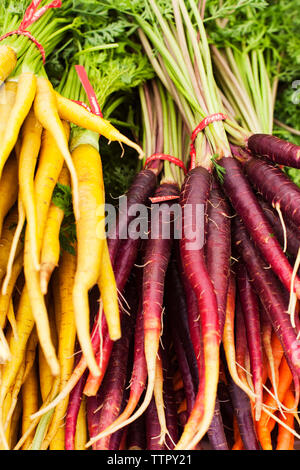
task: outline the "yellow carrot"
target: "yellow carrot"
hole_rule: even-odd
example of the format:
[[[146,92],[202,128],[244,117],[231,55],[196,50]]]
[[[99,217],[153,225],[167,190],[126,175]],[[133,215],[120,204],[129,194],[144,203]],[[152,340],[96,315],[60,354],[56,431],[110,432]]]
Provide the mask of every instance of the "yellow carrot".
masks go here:
[[[12,269],[12,274],[8,285],[6,290],[6,294],[0,293],[0,328],[4,328],[7,315],[15,284],[22,270],[23,264],[23,253],[21,252],[16,259]]]
[[[5,419],[5,412],[3,405],[11,387],[14,383],[15,379],[25,355],[27,341],[30,335],[34,325],[34,321],[31,310],[28,294],[26,288],[24,288],[20,299],[16,318],[18,335],[17,340],[12,334],[9,339],[9,345],[10,349],[13,353],[11,361],[3,366],[2,379],[0,383],[0,438],[5,448],[8,448],[4,432],[4,424],[3,419]]]
[[[0,44],[0,84],[6,80],[6,79],[12,72],[16,66],[17,62],[17,57],[16,53],[13,48],[9,46]]]
[[[20,391],[22,386],[25,368],[25,363],[22,363],[18,372],[12,391],[10,408],[7,414],[5,423],[4,428],[6,429],[8,426],[10,422],[17,403]]]
[[[15,444],[17,440],[21,417],[22,411],[22,404],[21,399],[18,399],[18,400],[15,407],[11,422],[9,440],[9,445],[11,449]]]
[[[7,214],[16,202],[18,193],[18,169],[16,157],[13,155],[11,155],[5,164],[0,182],[0,237],[2,230],[3,222]]]
[[[38,223],[37,230],[37,237],[39,250],[41,249],[42,239],[53,192],[62,169],[64,160],[58,148],[55,140],[49,131],[45,130],[43,134],[41,148],[37,170],[35,178],[35,189],[36,211]],[[47,349],[50,345],[51,352],[54,352],[48,323],[46,330],[44,330],[45,322],[48,322],[46,306],[40,289],[39,274],[33,269],[30,261],[30,257],[25,256],[27,263],[24,262],[24,269],[26,265],[27,279],[31,280],[31,293],[34,297],[31,303],[35,308],[35,316],[38,320],[40,327],[39,333],[47,336]],[[52,355],[54,362],[54,373],[58,374],[59,370],[59,365],[57,359]],[[67,140],[69,135],[69,127],[67,123],[62,123]],[[43,318],[40,318],[41,310],[42,308]]]
[[[27,290],[33,317],[36,325],[39,341],[52,374],[54,376],[59,375],[59,366],[54,345],[52,341],[47,308],[44,297],[40,289],[39,274],[34,268],[29,247],[29,237],[28,226],[25,232],[24,263],[24,271]]]
[[[2,294],[6,296],[9,285],[11,281],[13,266],[15,258],[23,247],[23,243],[20,242],[23,228],[25,223],[25,211],[23,203],[20,197],[18,199],[18,220],[11,244],[7,261],[6,272],[4,280],[2,286]]]
[[[62,96],[57,92],[55,92],[57,103],[58,112],[60,117],[65,120],[73,123],[80,127],[90,130],[105,137],[110,141],[119,141],[135,149],[138,153],[140,158],[144,158],[144,152],[140,146],[119,132],[110,122],[97,115],[93,114],[80,105]]]
[[[78,339],[90,370],[95,377],[101,374],[93,352],[90,335],[90,325],[88,292],[98,281],[100,273],[103,248],[103,240],[97,235],[97,231],[101,218],[97,213],[98,208],[104,205],[104,194],[102,168],[101,159],[98,151],[91,145],[83,144],[75,148],[72,153],[72,156],[78,177],[79,187],[79,208],[81,216],[76,225],[77,239],[77,267],[73,292],[73,298],[74,312]]]
[[[17,340],[18,336],[17,331],[17,326],[15,314],[14,309],[13,301],[14,300],[10,299],[9,305],[7,313],[7,318],[10,324],[12,333],[15,337]]]
[[[55,295],[60,297],[59,313],[58,357],[60,365],[60,391],[63,390],[73,370],[74,360],[74,352],[76,336],[76,328],[74,318],[74,312],[72,302],[72,293],[76,270],[76,257],[64,250],[58,271],[59,291]],[[41,449],[47,449],[53,438],[55,437],[59,427],[63,425],[63,421],[68,405],[68,397],[67,397],[59,403],[55,409],[54,414],[45,439],[44,440]]]
[[[52,203],[49,209],[43,240],[41,253],[40,280],[41,290],[44,295],[47,294],[48,284],[53,271],[58,264],[60,253],[60,240],[59,238],[61,225],[64,218],[64,211],[59,207]],[[58,181],[61,184],[69,186],[70,184],[70,180],[68,168],[64,165]]]
[[[103,307],[108,327],[110,338],[114,341],[118,340],[121,336],[121,328],[118,299],[118,292],[115,278],[112,266],[106,239],[105,239],[103,243],[102,263],[100,275],[98,281],[98,286],[100,291]]]
[[[52,388],[54,380],[51,369],[47,361],[44,353],[44,349],[39,342],[38,349],[39,376],[40,387],[40,391],[43,403],[45,401],[49,394]],[[55,322],[54,311],[53,305],[49,305],[48,309],[48,313],[50,330],[51,340],[53,345],[56,350],[57,347],[57,334]]]
[[[75,437],[75,444],[74,446],[75,450],[86,450],[85,446],[87,442],[87,431],[86,410],[86,399],[84,396],[81,402],[81,403],[77,420],[77,423]]]
[[[31,414],[35,412],[38,408],[38,388],[39,384],[37,371],[34,365],[30,370],[24,383],[22,389],[22,433],[23,435],[32,423],[30,418]],[[28,449],[34,436],[34,429],[27,438],[22,447],[23,451],[24,450]]]
[[[18,217],[18,212],[16,208],[13,208],[9,213],[5,219],[3,226],[2,234],[0,240],[0,280],[4,280],[3,279],[6,273],[8,259],[10,251],[11,244],[13,239],[15,230],[14,229],[17,223]],[[19,244],[17,251],[18,255],[23,247]]]
[[[3,137],[7,124],[8,119],[12,108],[14,104],[17,90],[17,81],[6,81],[0,89],[0,138],[2,142]]]
[[[77,221],[79,218],[78,183],[78,181],[75,169],[69,149],[68,142],[63,125],[58,114],[57,105],[53,88],[48,79],[42,77],[38,77],[37,82],[37,91],[34,102],[34,108],[36,116],[44,128],[50,132],[54,138],[60,151],[64,158],[70,172],[71,179],[72,183],[74,212]]]
[[[36,205],[34,191],[34,177],[37,159],[38,157],[41,144],[42,127],[37,119],[32,108],[25,120],[22,130],[22,138],[19,159],[19,175],[20,197],[24,206],[29,236],[29,245],[31,252],[32,261],[36,270],[39,270],[39,257],[37,239],[37,232]]]
[[[1,177],[4,165],[15,145],[22,125],[31,108],[36,92],[36,76],[31,72],[23,72],[19,77],[17,91],[14,105],[9,116],[6,128],[0,148],[0,177]]]

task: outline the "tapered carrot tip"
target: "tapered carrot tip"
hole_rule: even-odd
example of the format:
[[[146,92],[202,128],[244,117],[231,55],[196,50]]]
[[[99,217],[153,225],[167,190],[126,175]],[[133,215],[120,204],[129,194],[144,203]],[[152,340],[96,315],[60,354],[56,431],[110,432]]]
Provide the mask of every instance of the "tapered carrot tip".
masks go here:
[[[52,262],[51,264],[47,263],[48,264],[42,264],[40,271],[40,285],[43,295],[46,295],[48,291],[48,284],[52,273],[55,267],[55,266]]]

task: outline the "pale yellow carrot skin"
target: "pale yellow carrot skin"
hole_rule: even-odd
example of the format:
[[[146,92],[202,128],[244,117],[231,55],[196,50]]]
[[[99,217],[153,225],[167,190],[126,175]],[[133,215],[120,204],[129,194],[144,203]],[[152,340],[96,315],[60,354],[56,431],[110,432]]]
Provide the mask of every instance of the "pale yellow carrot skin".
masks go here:
[[[108,326],[110,338],[114,341],[118,340],[121,336],[121,327],[118,298],[118,292],[115,278],[111,262],[106,239],[103,241],[103,247],[101,271],[98,281],[98,285],[100,292],[104,312]]]
[[[36,166],[41,144],[42,127],[37,119],[32,107],[25,120],[22,131],[21,147],[19,157],[19,177],[20,197],[24,206],[29,236],[29,240],[30,248],[32,252],[31,256],[36,270],[39,270],[39,257],[37,241],[37,229],[36,206],[34,191],[34,177]]]
[[[12,73],[16,66],[17,62],[17,57],[16,53],[13,48],[10,47],[6,45],[0,45],[0,85],[5,81],[8,76]]]
[[[75,450],[86,450],[85,446],[87,442],[88,438],[87,426],[86,413],[86,399],[87,398],[83,397],[80,407],[77,422],[75,437]]]
[[[51,276],[54,269],[58,266],[60,253],[60,240],[59,238],[61,225],[64,218],[64,211],[53,203],[52,202],[48,212],[48,216],[44,233],[41,255],[40,270],[40,278],[41,290],[44,295],[47,293],[48,285]],[[69,187],[70,183],[70,178],[68,168],[64,165],[61,173],[58,182]]]
[[[38,390],[39,384],[37,371],[35,365],[30,369],[22,388],[22,434],[24,434],[31,424],[30,416],[37,410],[39,405],[38,400]],[[34,432],[33,430],[22,446],[22,450],[28,449],[34,436]]]
[[[1,290],[3,295],[6,295],[12,274],[13,265],[16,257],[21,247],[23,247],[23,243],[20,242],[23,228],[25,223],[25,211],[23,203],[20,197],[18,197],[18,221],[16,227],[10,247],[6,270],[5,278],[4,278]]]
[[[78,180],[70,152],[68,142],[65,131],[57,110],[57,104],[54,91],[52,86],[48,79],[41,77],[37,77],[37,90],[34,102],[34,110],[37,118],[45,129],[47,129],[53,136],[60,151],[64,158],[70,173],[72,185],[74,204],[74,214],[76,219],[79,220],[78,184]]]
[[[14,237],[15,227],[18,221],[18,212],[17,208],[13,208],[9,213],[5,219],[3,226],[2,234],[0,240],[0,280],[4,280],[3,279],[6,273],[11,244]],[[16,254],[17,255],[20,253],[24,245],[20,242],[17,247]]]
[[[21,252],[16,259],[13,266],[12,270],[12,274],[7,289],[6,294],[0,293],[0,328],[4,328],[6,321],[7,314],[9,309],[9,306],[16,281],[20,274],[22,270],[23,266],[23,253]]]
[[[4,167],[2,175],[0,182],[0,238],[1,236],[3,222],[7,214],[16,202],[18,193],[18,169],[17,160],[15,156],[11,155],[8,159]]]
[[[10,431],[9,442],[10,448],[13,448],[16,443],[18,435],[18,431],[20,423],[22,410],[22,403],[21,399],[18,399],[18,400],[15,407],[11,422]]]
[[[15,102],[11,110],[8,120],[0,149],[0,177],[1,177],[4,165],[13,149],[17,141],[21,127],[30,110],[36,93],[37,85],[36,76],[30,72],[23,72],[19,77]]]
[[[51,134],[46,131],[42,137],[42,143],[37,171],[35,178],[35,193],[37,204],[36,208],[37,212],[38,228],[38,241],[41,244],[48,212],[52,197],[53,191],[63,166],[63,159]],[[19,303],[16,316],[18,336],[18,340],[12,336],[9,342],[10,349],[14,351],[13,357],[11,362],[3,367],[3,372],[2,379],[0,383],[0,438],[3,437],[3,419],[2,406],[6,395],[10,387],[14,380],[21,363],[24,359],[27,342],[34,327],[35,323],[26,285],[24,286]],[[4,257],[2,248],[0,250],[0,279],[1,277],[1,268],[5,273],[8,255]],[[6,238],[10,235],[10,241],[3,239],[5,230],[5,226],[0,243],[8,245],[8,254],[10,244],[13,237],[13,231],[7,230]],[[13,218],[7,217],[4,225],[10,226],[13,222],[17,224],[18,216],[16,210]],[[69,127],[65,122],[64,127],[66,133],[69,134]],[[5,259],[3,264],[2,256]]]
[[[51,391],[53,385],[54,379],[51,369],[46,359],[40,341],[38,347],[38,355],[39,371],[39,375],[40,391],[43,403],[45,401]],[[51,302],[49,302],[48,311],[48,315],[50,328],[51,340],[56,352],[57,346],[58,341],[55,320],[54,312],[54,308]]]
[[[53,191],[63,167],[64,160],[62,155],[59,151],[55,140],[49,131],[45,131],[42,142],[37,171],[35,178],[35,189],[36,211],[38,223],[37,230],[37,234],[38,250],[40,251],[49,208],[51,203]],[[59,364],[56,356],[55,349],[52,343],[47,310],[44,298],[40,288],[40,284],[39,273],[34,269],[28,248],[28,232],[26,229],[25,238],[24,261],[24,270],[28,293],[33,315],[36,323],[38,335],[46,357],[51,369],[53,375],[59,375]],[[63,129],[67,140],[69,133],[69,126],[63,123]]]
[[[60,386],[59,391],[63,390],[72,373],[74,364],[74,354],[76,335],[76,330],[72,300],[72,294],[76,270],[76,256],[64,251],[62,255],[58,271],[59,291],[55,293],[60,299],[58,312],[59,318],[57,323],[59,323],[58,338],[58,357],[60,365]],[[68,404],[68,396],[56,406],[51,423],[43,443],[41,449],[47,449],[56,435],[59,429],[64,423],[64,417],[66,413]]]
[[[73,292],[73,302],[76,326],[78,339],[89,368],[93,375],[98,376],[100,372],[94,355],[90,337],[90,326],[88,292],[98,281],[101,269],[101,264],[103,249],[103,241],[97,235],[97,228],[101,220],[97,212],[98,208],[104,204],[104,196],[102,165],[99,153],[93,146],[83,144],[75,148],[72,153],[72,156],[78,177],[79,187],[79,202],[80,218],[76,225],[77,239],[77,267]]]
[[[119,141],[135,149],[138,153],[140,158],[144,158],[144,152],[141,147],[122,134],[108,121],[90,112],[80,105],[62,96],[57,92],[55,92],[57,103],[58,112],[61,119],[71,122],[82,128],[87,129],[103,136],[110,141]]]
[[[3,137],[7,124],[8,119],[12,108],[14,104],[17,90],[17,81],[6,81],[0,89],[0,138],[2,142]]]

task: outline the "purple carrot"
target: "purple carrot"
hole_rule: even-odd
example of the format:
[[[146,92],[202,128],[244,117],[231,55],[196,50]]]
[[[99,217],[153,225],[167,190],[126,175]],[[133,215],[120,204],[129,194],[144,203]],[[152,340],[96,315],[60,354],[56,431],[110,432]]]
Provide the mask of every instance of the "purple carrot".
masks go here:
[[[155,400],[153,396],[145,413],[146,421],[146,432],[147,446],[147,450],[159,450],[157,451],[167,450],[165,444],[160,442],[161,429],[157,413]]]
[[[113,266],[117,257],[118,250],[120,247],[121,240],[128,239],[128,226],[131,220],[135,217],[134,210],[134,206],[138,204],[145,204],[148,202],[148,198],[153,195],[157,182],[157,178],[156,171],[152,171],[151,169],[144,169],[137,174],[126,195],[126,199],[121,200],[120,208],[115,226],[110,231],[108,235],[108,245],[111,259]],[[127,201],[123,208],[123,202]]]
[[[87,419],[88,430],[90,439],[95,437],[98,432],[99,422],[100,406],[101,408],[102,399],[101,392],[96,395],[98,396],[87,397],[86,401]],[[97,445],[93,444],[93,450],[95,450]]]
[[[204,252],[204,221],[197,220],[196,214],[198,209],[202,208],[206,212],[211,183],[211,175],[204,167],[197,167],[188,173],[182,187],[180,201],[182,212],[182,226],[183,230],[180,242],[180,252],[184,272],[197,299],[198,310],[201,314],[200,320],[203,343],[204,379],[204,387],[202,387],[201,379],[194,407],[177,446],[178,450],[185,449],[191,442],[193,446],[195,435],[201,439],[207,431],[213,417],[219,376],[219,350],[220,338],[218,308],[216,296],[213,285],[206,267]]]
[[[219,400],[217,398],[214,412],[214,416],[208,430],[208,435],[211,446],[213,450],[229,450],[229,449],[224,429]]]
[[[278,167],[270,163],[252,156],[248,152],[243,152],[242,156],[246,156],[244,161],[242,163],[243,169],[249,180],[253,186],[274,208],[278,208],[286,218],[294,223],[299,230],[300,226],[300,188]]]
[[[248,232],[264,258],[270,265],[287,290],[290,292],[293,278],[293,270],[282,250],[280,244],[274,235],[272,228],[264,214],[248,181],[243,173],[241,165],[236,159],[229,157],[224,157],[217,162],[225,169],[225,174],[222,175],[223,183],[222,187],[230,200],[234,209],[242,220]],[[296,275],[294,285],[294,290],[298,298],[300,298],[300,280]]]
[[[70,394],[65,423],[65,450],[75,450],[75,436],[76,432],[77,420],[82,399],[83,391],[88,373],[87,369],[73,389]]]
[[[174,339],[179,341],[186,357],[187,365],[189,367],[192,380],[195,389],[197,389],[199,380],[198,365],[193,345],[189,328],[189,318],[184,289],[182,283],[178,265],[177,259],[174,255],[170,261],[165,284],[165,299],[167,314],[167,323],[171,325],[171,331],[175,334]]]
[[[266,158],[270,160],[275,163],[289,167],[300,168],[300,147],[290,142],[284,140],[272,135],[264,134],[253,134],[248,140],[247,146],[255,155]]]
[[[167,345],[165,345],[165,349],[160,348],[160,352],[162,359],[164,381],[163,385],[164,389],[164,399],[165,407],[166,423],[168,431],[166,438],[166,445],[167,449],[173,450],[175,446],[178,441],[179,432],[178,428],[177,407],[176,399],[173,385],[174,367],[171,360],[173,350],[169,344],[171,339],[168,331],[168,337],[165,342],[163,336],[163,343],[167,342]]]
[[[268,202],[264,200],[257,194],[257,198],[259,203],[263,210],[266,217],[269,221],[273,228],[275,236],[279,241],[283,247],[285,243],[284,231],[283,230],[283,225],[276,210],[272,208]],[[287,253],[295,259],[297,256],[300,245],[300,237],[298,231],[291,222],[285,219],[284,222],[286,233],[286,237]]]
[[[245,264],[246,268],[255,290],[266,311],[273,326],[274,331],[280,340],[287,357],[298,375],[300,372],[300,343],[291,324],[290,318],[287,312],[287,306],[284,297],[281,293],[281,287],[276,277],[263,260],[249,237],[245,228],[240,219],[237,216],[234,220],[234,242],[236,247]]]
[[[256,395],[255,402],[255,417],[257,421],[260,419],[263,399],[263,382],[262,378],[263,368],[263,360],[261,338],[261,328],[260,321],[259,302],[256,294],[253,289],[245,266],[240,262],[236,268],[237,284],[245,324],[248,348],[249,352],[251,371],[253,381],[254,391]]]
[[[229,389],[233,406],[234,408],[234,413],[236,417],[242,441],[246,450],[260,450],[260,448],[255,431],[250,400],[243,390],[238,387],[230,377],[228,377]]]
[[[130,450],[146,450],[146,439],[145,418],[145,414],[144,414],[129,425],[127,429],[128,429],[127,434],[127,449]]]
[[[113,423],[120,413],[122,403],[124,394],[127,374],[127,368],[130,344],[133,334],[136,313],[133,308],[129,317],[128,315],[123,316],[122,323],[122,335],[121,339],[115,342],[113,348],[106,374],[101,388],[103,399],[98,420],[98,430],[97,435]],[[109,435],[96,441],[95,449],[99,450],[109,450],[110,436]]]
[[[213,283],[217,299],[218,307],[220,330],[220,337],[222,337],[225,320],[226,303],[230,269],[231,243],[231,233],[230,229],[231,225],[230,212],[228,204],[224,195],[219,186],[217,180],[213,177],[207,209],[207,214],[208,218],[205,250],[207,267],[208,272]]]

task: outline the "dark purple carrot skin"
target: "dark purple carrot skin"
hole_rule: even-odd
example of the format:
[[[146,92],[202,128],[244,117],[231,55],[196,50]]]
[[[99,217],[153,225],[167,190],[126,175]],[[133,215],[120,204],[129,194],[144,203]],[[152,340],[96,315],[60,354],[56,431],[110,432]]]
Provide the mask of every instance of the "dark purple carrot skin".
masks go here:
[[[226,435],[225,436],[223,421],[220,408],[220,404],[218,399],[216,399],[216,403],[214,415],[210,426],[208,430],[208,435],[211,446],[213,450],[229,450]]]
[[[287,312],[287,305],[284,297],[281,293],[281,286],[271,269],[267,266],[255,247],[240,219],[236,217],[233,222],[234,228],[234,242],[242,259],[243,259],[253,286],[266,311],[273,326],[274,332],[278,335],[286,355],[287,360],[289,360],[298,375],[300,373],[300,343],[293,328],[292,329],[290,318]]]
[[[259,203],[263,210],[265,215],[269,221],[273,228],[276,237],[282,246],[284,246],[284,238],[283,227],[278,215],[278,212],[266,201],[261,198],[259,194],[257,194],[257,198]],[[300,238],[297,230],[290,222],[285,219],[284,222],[286,230],[287,253],[294,258],[298,257],[297,256],[300,244]]]
[[[239,297],[237,294],[236,298],[235,319],[235,339],[236,359],[238,372],[243,373],[243,370],[245,359],[248,353],[247,341],[245,324],[242,309],[241,302]]]
[[[77,420],[82,398],[83,391],[88,373],[87,369],[83,375],[77,383],[70,394],[66,417],[65,422],[65,450],[75,450],[75,439]]]
[[[260,448],[255,431],[255,426],[253,421],[252,412],[250,401],[248,397],[233,381],[230,376],[229,378],[228,376],[229,390],[234,410],[234,413],[237,419],[238,424],[240,433],[245,449],[246,450],[260,450]]]
[[[187,205],[190,205],[193,209],[202,205],[205,214],[207,209],[207,203],[211,186],[211,175],[207,170],[202,167],[195,167],[186,177],[181,191],[180,202],[182,210],[182,226],[183,230],[180,242],[180,252],[184,274],[196,296],[198,309],[200,314],[201,335],[203,339],[203,367],[205,370],[205,376],[208,371],[216,372],[218,368],[220,337],[218,309],[216,294],[206,266],[204,251],[204,233],[205,227],[197,219],[186,212]],[[206,382],[205,377],[201,381],[201,375],[199,374],[200,379],[198,392],[196,398],[195,405],[187,423],[185,436],[194,427],[196,432],[199,420],[204,411],[203,397],[205,394]],[[211,396],[214,401],[216,396]],[[218,384],[214,384],[215,390]]]
[[[263,160],[251,156],[243,165],[244,171],[254,188],[275,208],[278,206],[287,220],[291,220],[297,227],[299,230],[300,226],[300,189],[280,168]]]
[[[230,269],[231,243],[231,228],[230,209],[225,197],[215,177],[213,177],[207,208],[207,217],[208,215],[207,227],[205,251],[207,267],[208,272],[213,283],[217,299],[218,307],[220,330],[220,337],[222,337],[224,327],[225,319],[226,303],[228,286]]]
[[[197,378],[196,387],[195,387],[188,361],[185,352],[185,348],[181,338],[180,332],[182,331],[181,323],[177,320],[182,310],[178,308],[178,303],[176,304],[176,296],[173,289],[173,292],[169,292],[167,307],[172,304],[175,308],[171,310],[173,311],[167,310],[167,323],[170,327],[172,334],[176,356],[181,373],[184,386],[185,395],[187,403],[187,414],[189,417],[195,402],[195,393],[199,385],[199,372],[201,371],[196,370],[194,375],[197,374]],[[220,413],[218,399],[216,399],[216,409],[208,433],[211,445],[214,450],[228,450],[221,414]],[[171,300],[175,300],[175,305],[173,305]],[[200,376],[203,377],[203,370]],[[176,306],[177,304],[177,316],[176,313]],[[197,367],[197,363],[196,361],[195,367]],[[170,288],[172,286],[166,286]]]
[[[157,182],[157,178],[156,171],[152,171],[151,169],[144,169],[137,174],[126,195],[127,199],[127,211],[120,210],[116,221],[116,226],[112,228],[108,236],[108,244],[111,260],[114,267],[114,265],[121,240],[127,239],[128,237],[127,232],[129,223],[136,216],[130,213],[130,208],[137,204],[145,204],[148,202],[148,198],[153,195]]]
[[[159,349],[159,344],[162,327],[162,316],[164,293],[164,285],[166,273],[172,250],[173,240],[173,226],[175,213],[170,215],[170,202],[163,202],[160,205],[155,227],[151,226],[154,222],[151,217],[150,229],[149,238],[145,244],[145,251],[143,273],[143,283],[142,292],[144,319],[144,347],[149,380],[149,365],[150,363],[153,371],[155,368],[156,354]],[[176,184],[162,183],[155,193],[155,197],[162,197],[172,195],[179,196],[179,189]],[[169,225],[170,231],[170,235],[166,234],[166,225]]]
[[[164,342],[164,336],[162,339],[165,345],[165,349],[160,348],[160,354],[162,361],[164,379],[163,388],[165,408],[166,423],[168,431],[168,435],[166,437],[166,446],[168,450],[173,450],[178,440],[179,435],[176,398],[173,386],[174,367],[170,358],[172,357],[173,349],[169,344],[171,339],[168,331],[166,336],[168,336]]]
[[[146,450],[146,439],[145,418],[145,414],[142,415],[128,426],[127,439],[127,449],[130,450]]]
[[[270,265],[287,290],[290,291],[293,270],[281,248],[280,244],[274,235],[272,228],[264,214],[248,181],[243,173],[242,166],[236,159],[229,157],[223,157],[217,162],[226,170],[223,176],[222,188],[230,200],[233,207],[243,222],[252,239],[264,258]],[[296,275],[294,286],[296,294],[300,297],[300,280]]]
[[[176,257],[172,256],[167,273],[165,284],[165,303],[167,315],[167,322],[170,326],[170,330],[174,333],[174,342],[176,340],[180,342],[179,348],[183,349],[184,354],[186,358],[187,365],[189,369],[193,385],[195,390],[197,389],[199,381],[198,365],[190,333],[189,326],[188,313],[185,294],[180,275]]]
[[[98,429],[98,433],[99,433],[108,427],[118,416],[120,412],[124,395],[126,382],[130,343],[133,336],[136,312],[133,309],[130,316],[128,315],[123,316],[122,323],[122,335],[121,339],[115,342],[112,351],[109,363],[104,380],[102,384],[101,390],[103,398],[101,409],[99,414]],[[96,450],[109,450],[109,445],[111,436],[109,435],[98,440],[95,444]]]
[[[86,401],[87,421],[88,430],[89,436],[90,439],[94,437],[98,434],[100,409],[103,397],[102,398],[101,393],[100,393],[96,395],[98,396],[87,397]],[[96,451],[96,444],[93,444],[92,448]]]
[[[300,168],[300,147],[290,142],[284,140],[272,135],[264,134],[253,134],[248,140],[247,145],[250,150],[257,156],[264,157],[273,162],[282,165],[295,168]]]
[[[260,408],[263,400],[263,382],[262,378],[263,370],[263,360],[261,338],[261,328],[260,321],[259,302],[256,294],[254,291],[248,276],[245,266],[240,262],[236,268],[237,284],[241,305],[241,309],[243,313],[247,339],[251,370],[254,388],[254,391],[257,397],[257,404]]]
[[[145,413],[146,421],[146,430],[147,450],[153,451],[154,450],[162,451],[163,450],[167,450],[165,443],[159,443],[161,431],[161,427],[158,418],[155,401],[154,397],[153,397]]]

